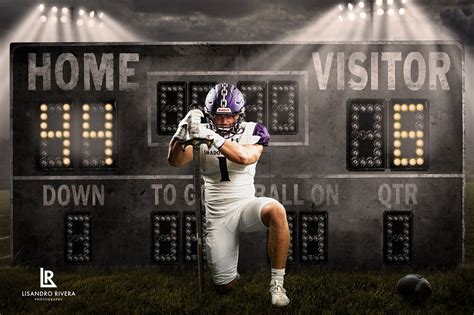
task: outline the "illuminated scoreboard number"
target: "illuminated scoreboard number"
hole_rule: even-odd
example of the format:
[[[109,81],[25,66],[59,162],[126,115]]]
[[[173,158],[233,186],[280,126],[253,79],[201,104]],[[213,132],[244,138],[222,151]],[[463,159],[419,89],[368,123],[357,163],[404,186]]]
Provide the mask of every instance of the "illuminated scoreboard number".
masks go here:
[[[90,244],[91,234],[91,214],[86,213],[76,214],[65,214],[65,255],[66,263],[86,263],[91,261],[91,248]]]
[[[347,168],[351,171],[368,171],[385,170],[385,108],[383,99],[351,99],[347,103]]]
[[[297,220],[296,213],[294,212],[288,212],[287,214],[287,218],[290,236],[289,250],[288,251],[287,261],[291,263],[296,261],[296,241],[297,237],[296,236]]]
[[[115,167],[114,141],[115,142],[114,138],[116,122],[116,107],[114,102],[85,102],[80,105],[81,111],[82,130],[81,145],[81,168],[94,169],[103,169]]]
[[[189,93],[190,97],[189,108],[190,109],[194,106],[198,106],[198,108],[202,111],[204,111],[203,105],[204,105],[206,98],[206,97],[208,93],[217,83],[212,81],[207,81],[205,82],[190,82],[189,85]]]
[[[183,249],[184,253],[183,257],[185,262],[197,262],[197,244],[196,215],[192,213],[184,213],[184,220],[183,224],[184,224],[183,230],[184,238],[184,247]],[[202,230],[203,228],[202,234],[204,238],[207,234],[205,220],[205,216],[202,216]],[[205,246],[203,246],[203,260],[206,260],[206,255]]]
[[[157,129],[159,135],[172,135],[177,129],[178,123],[186,115],[186,90],[187,86],[185,82],[159,82],[157,92],[158,108],[157,115],[158,113],[157,122],[158,124]]]
[[[390,102],[390,109],[389,113],[390,121],[390,152],[389,156],[390,160],[390,168],[393,170],[427,170],[429,166],[428,156],[429,130],[429,119],[428,102],[424,99],[392,99]]]
[[[74,102],[73,104],[67,103],[42,103],[39,105],[40,109],[40,145],[39,168],[45,170],[72,169],[74,165],[72,156],[76,147],[73,142],[80,140],[80,155],[81,159],[79,168],[105,169],[114,167],[116,158],[115,156],[114,141],[116,114],[115,116],[116,109],[115,102],[96,102],[86,103]],[[73,125],[74,117],[80,117],[81,124],[76,129]]]
[[[297,121],[298,113],[298,102],[299,96],[298,81],[273,81],[269,83],[269,109],[271,114],[269,120],[270,134],[296,134],[298,129]]]
[[[237,85],[238,89],[242,92],[245,100],[245,111],[243,116],[246,121],[256,122],[262,124],[266,126],[266,122],[267,118],[266,114],[267,92],[267,86],[266,82],[262,81],[245,81],[243,82],[238,82]]]
[[[413,216],[412,212],[403,211],[389,211],[384,213],[384,261],[388,264],[406,264],[411,262],[412,250],[413,220]]]
[[[328,219],[327,212],[313,212],[309,213],[300,213],[301,253],[301,262],[306,263],[323,263],[327,262],[327,233]]]
[[[161,264],[174,263],[178,262],[178,253],[179,241],[178,237],[179,223],[179,213],[161,213],[152,213],[152,239],[153,243],[152,248],[152,257],[154,262]]]
[[[71,126],[72,108],[70,103],[39,103],[40,111],[40,125],[39,131],[40,135],[39,166],[40,169],[71,169],[73,166],[71,155]]]

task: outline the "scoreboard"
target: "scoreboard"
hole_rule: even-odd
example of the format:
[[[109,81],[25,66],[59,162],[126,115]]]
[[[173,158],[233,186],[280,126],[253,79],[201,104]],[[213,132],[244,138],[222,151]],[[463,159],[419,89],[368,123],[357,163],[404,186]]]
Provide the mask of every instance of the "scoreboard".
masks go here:
[[[208,90],[218,82],[236,84],[247,100],[245,120],[265,124],[271,135],[270,145],[265,148],[258,164],[255,185],[257,195],[273,197],[286,207],[291,237],[288,264],[336,267],[382,268],[394,265],[431,266],[456,266],[464,261],[464,52],[459,42],[445,42],[353,42],[275,43],[271,42],[147,43],[122,44],[118,43],[15,43],[11,45],[11,120],[13,145],[12,170],[12,254],[14,265],[95,266],[130,265],[191,265],[196,263],[196,224],[192,167],[174,168],[167,164],[167,146],[179,122],[192,105],[202,106]],[[241,268],[259,268],[268,265],[266,232],[240,234],[240,264]]]

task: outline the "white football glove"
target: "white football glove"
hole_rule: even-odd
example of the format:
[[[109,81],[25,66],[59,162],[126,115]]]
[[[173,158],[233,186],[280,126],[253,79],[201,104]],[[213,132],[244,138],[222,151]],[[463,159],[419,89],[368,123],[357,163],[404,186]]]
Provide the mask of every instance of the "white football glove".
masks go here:
[[[202,112],[198,109],[193,109],[188,112],[185,117],[181,120],[175,133],[173,136],[173,140],[175,138],[181,141],[185,141],[187,138],[187,133],[189,129],[189,133],[197,134],[199,129],[199,125],[202,117],[204,116]]]
[[[191,109],[183,120],[186,119],[188,123],[188,130],[191,138],[196,138],[196,136],[199,132],[200,129],[201,119],[204,115],[201,110],[197,109],[193,109],[192,111]]]
[[[184,125],[179,124],[177,129],[174,135],[173,135],[172,139],[176,139],[180,141],[185,141],[187,137],[187,124],[182,124]]]
[[[191,135],[192,138],[205,139],[211,140],[213,141],[213,145],[218,149],[220,149],[226,140],[221,136],[212,130],[208,128],[207,128],[203,125],[199,125],[199,131],[196,135]]]

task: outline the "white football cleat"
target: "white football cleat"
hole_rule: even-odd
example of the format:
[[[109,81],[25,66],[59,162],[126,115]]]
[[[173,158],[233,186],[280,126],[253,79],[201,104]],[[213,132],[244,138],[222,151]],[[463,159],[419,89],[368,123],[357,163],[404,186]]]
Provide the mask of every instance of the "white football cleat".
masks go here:
[[[287,297],[286,292],[281,283],[273,279],[270,283],[270,291],[272,298],[272,306],[281,307],[287,306],[290,302],[290,299]]]

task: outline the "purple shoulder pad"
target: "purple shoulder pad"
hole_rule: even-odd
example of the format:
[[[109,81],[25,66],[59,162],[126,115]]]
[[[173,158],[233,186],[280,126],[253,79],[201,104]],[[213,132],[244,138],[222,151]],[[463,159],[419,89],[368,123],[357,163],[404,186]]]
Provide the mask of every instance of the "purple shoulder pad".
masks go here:
[[[260,140],[256,143],[259,144],[260,144],[267,147],[270,139],[270,135],[266,127],[261,124],[257,123],[256,122],[255,128],[253,134],[255,136],[259,136],[260,138]]]

